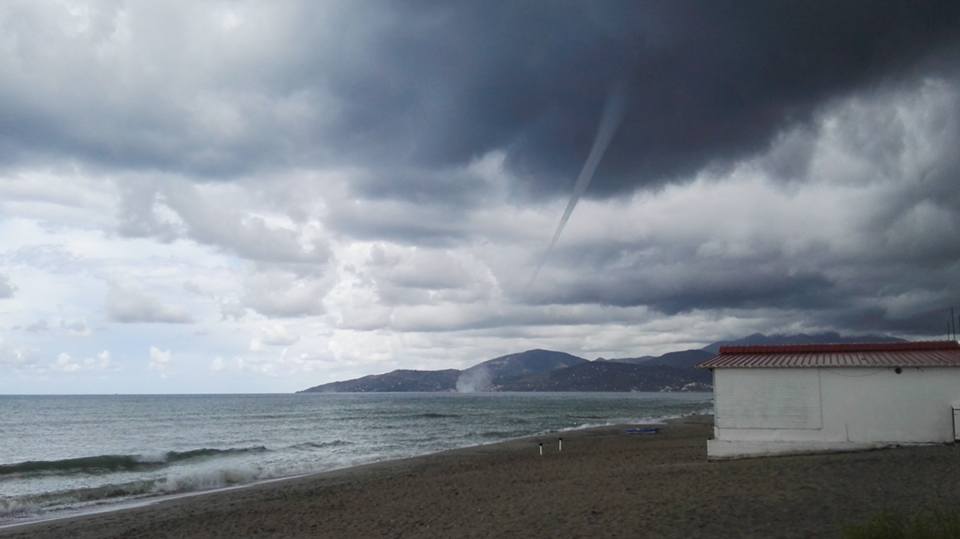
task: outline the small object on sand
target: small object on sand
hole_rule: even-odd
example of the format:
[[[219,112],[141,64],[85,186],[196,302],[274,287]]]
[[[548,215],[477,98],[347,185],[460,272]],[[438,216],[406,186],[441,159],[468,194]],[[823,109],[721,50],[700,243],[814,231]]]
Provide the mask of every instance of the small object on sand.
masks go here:
[[[558,452],[562,452],[562,438],[558,438]]]
[[[543,454],[543,443],[541,442],[538,443],[539,449],[539,455],[542,456]]]
[[[660,429],[656,427],[645,427],[643,428],[631,428],[624,431],[625,434],[636,435],[653,435],[658,434]]]

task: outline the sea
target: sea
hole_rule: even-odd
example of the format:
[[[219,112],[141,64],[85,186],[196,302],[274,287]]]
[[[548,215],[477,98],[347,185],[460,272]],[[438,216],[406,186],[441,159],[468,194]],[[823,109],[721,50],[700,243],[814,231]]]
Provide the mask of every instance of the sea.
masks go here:
[[[105,510],[196,492],[235,486],[523,437],[605,425],[655,422],[691,414],[712,412],[712,393],[398,393],[356,394],[309,393],[305,394],[0,396],[0,526]]]

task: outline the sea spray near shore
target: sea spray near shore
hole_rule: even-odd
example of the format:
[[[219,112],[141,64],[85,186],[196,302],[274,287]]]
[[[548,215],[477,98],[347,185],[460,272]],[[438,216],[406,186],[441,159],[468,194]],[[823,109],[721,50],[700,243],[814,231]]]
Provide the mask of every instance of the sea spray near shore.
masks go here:
[[[206,490],[493,442],[527,435],[709,411],[711,394],[448,394],[385,394],[28,397],[0,397],[0,404],[6,412],[0,420],[0,430],[9,442],[0,446],[0,524],[79,511],[158,496]]]
[[[456,390],[460,393],[471,393],[489,390],[492,383],[492,375],[490,371],[486,366],[481,364],[462,372],[458,378],[456,384]]]

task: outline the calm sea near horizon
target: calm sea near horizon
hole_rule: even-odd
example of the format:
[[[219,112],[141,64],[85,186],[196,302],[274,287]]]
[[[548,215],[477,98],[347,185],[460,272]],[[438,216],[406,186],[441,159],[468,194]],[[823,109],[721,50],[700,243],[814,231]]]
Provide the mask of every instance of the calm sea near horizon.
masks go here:
[[[603,425],[647,422],[711,411],[712,393],[378,393],[354,394],[0,396],[0,525],[102,509],[111,505],[333,469],[552,432]]]

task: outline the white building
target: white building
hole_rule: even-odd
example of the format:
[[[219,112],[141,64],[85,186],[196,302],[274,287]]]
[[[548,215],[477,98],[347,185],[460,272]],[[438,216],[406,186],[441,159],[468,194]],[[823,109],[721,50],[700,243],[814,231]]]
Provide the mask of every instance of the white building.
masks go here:
[[[718,459],[779,454],[855,450],[899,445],[953,442],[960,438],[960,345],[954,341],[940,342],[722,347],[718,356],[698,365],[713,370],[714,386],[714,439],[708,441],[708,459]]]

